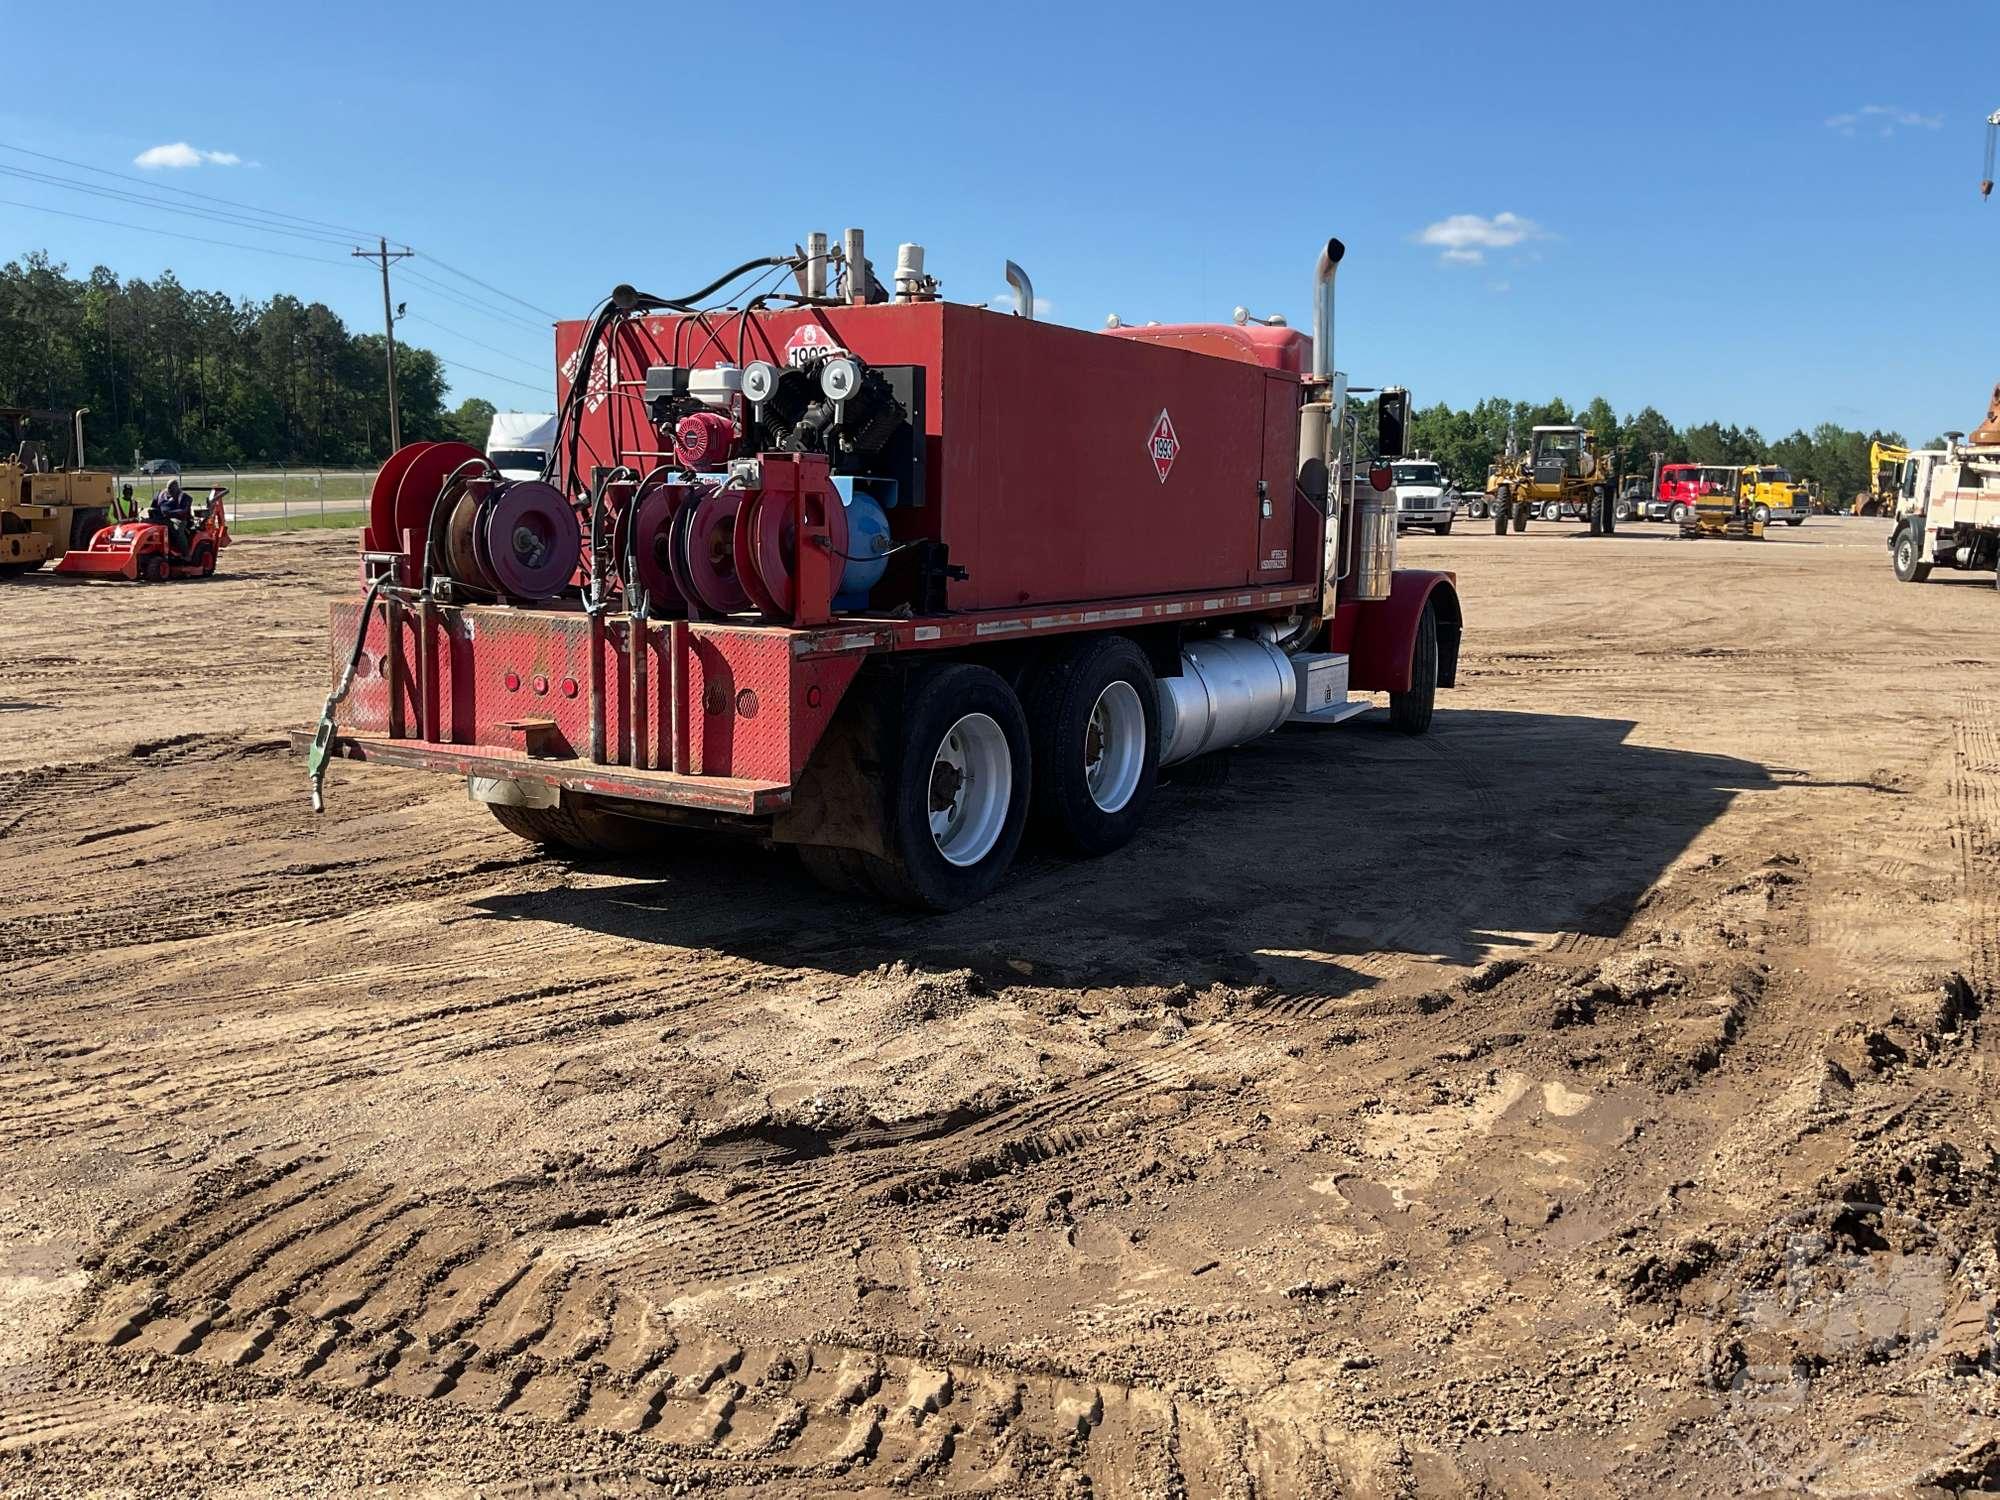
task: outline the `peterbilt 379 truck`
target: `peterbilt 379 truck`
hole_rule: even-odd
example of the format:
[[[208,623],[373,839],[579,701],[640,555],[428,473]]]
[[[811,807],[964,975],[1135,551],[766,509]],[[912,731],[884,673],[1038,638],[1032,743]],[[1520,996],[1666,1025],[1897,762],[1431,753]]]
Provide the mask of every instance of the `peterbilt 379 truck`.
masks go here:
[[[1036,321],[1026,276],[1010,264],[1015,313],[944,301],[917,245],[903,245],[886,283],[852,230],[837,248],[815,234],[805,252],[761,257],[682,297],[618,288],[587,318],[557,325],[558,431],[541,477],[509,482],[476,449],[449,443],[406,446],[381,471],[362,544],[362,593],[332,607],[333,694],[318,732],[300,735],[315,787],[334,756],[462,776],[503,825],[527,839],[579,848],[642,847],[694,824],[792,846],[826,884],[928,909],[951,909],[992,891],[1031,824],[1081,855],[1114,851],[1140,828],[1161,767],[1251,741],[1292,720],[1341,721],[1385,694],[1394,726],[1421,733],[1455,675],[1462,616],[1452,574],[1397,569],[1390,469],[1338,483],[1346,385],[1333,368],[1334,284],[1344,247],[1330,239],[1316,259],[1313,333],[1263,324],[1152,326],[1085,332]]]

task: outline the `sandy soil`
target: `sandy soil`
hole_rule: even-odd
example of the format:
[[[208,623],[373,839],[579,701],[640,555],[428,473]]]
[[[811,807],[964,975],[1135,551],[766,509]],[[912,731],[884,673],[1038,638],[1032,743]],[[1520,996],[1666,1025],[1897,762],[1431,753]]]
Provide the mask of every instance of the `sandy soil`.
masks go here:
[[[998,898],[953,918],[914,920],[823,894],[781,855],[689,845],[648,864],[571,863],[530,853],[443,779],[338,766],[319,821],[280,735],[310,720],[325,684],[324,602],[352,582],[352,539],[327,533],[244,541],[214,582],[157,588],[7,584],[0,606],[0,1491],[68,1494],[699,1493],[1167,1496],[1664,1494],[1967,1488],[2000,1476],[1995,1407],[1996,1049],[1980,1015],[2000,981],[2000,720],[1991,578],[1895,584],[1877,523],[1818,521],[1759,545],[1535,532],[1408,540],[1406,558],[1458,568],[1469,621],[1461,686],[1422,741],[1368,723],[1282,735],[1236,755],[1226,785],[1167,787],[1140,841],[1098,864],[1029,855]]]

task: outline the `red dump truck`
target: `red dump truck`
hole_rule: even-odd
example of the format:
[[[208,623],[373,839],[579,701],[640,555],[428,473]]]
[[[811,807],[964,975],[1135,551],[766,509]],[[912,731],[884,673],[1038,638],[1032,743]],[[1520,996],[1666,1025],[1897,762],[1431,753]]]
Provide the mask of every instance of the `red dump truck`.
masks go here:
[[[509,482],[464,444],[412,444],[390,458],[375,486],[362,545],[362,594],[332,607],[333,692],[317,732],[300,734],[317,803],[331,757],[460,775],[507,829],[550,846],[623,851],[698,825],[791,845],[824,883],[921,908],[947,910],[981,898],[1002,878],[1030,826],[1082,855],[1106,854],[1134,836],[1163,766],[1242,744],[1293,721],[1338,722],[1385,693],[1397,728],[1425,731],[1438,687],[1454,685],[1462,616],[1452,574],[1397,569],[1389,469],[1344,479],[1345,379],[1332,369],[1333,288],[1343,246],[1330,240],[1317,258],[1313,337],[1277,325],[1150,326],[1089,333],[1036,321],[1026,276],[1009,264],[1020,305],[1013,314],[943,301],[916,245],[901,246],[892,285],[877,280],[858,230],[835,246],[816,234],[803,254],[759,258],[694,294],[666,299],[621,286],[589,318],[557,325],[559,431],[542,478]],[[782,292],[743,285],[758,274],[791,278]],[[1392,411],[1381,422],[1387,458],[1399,452]]]

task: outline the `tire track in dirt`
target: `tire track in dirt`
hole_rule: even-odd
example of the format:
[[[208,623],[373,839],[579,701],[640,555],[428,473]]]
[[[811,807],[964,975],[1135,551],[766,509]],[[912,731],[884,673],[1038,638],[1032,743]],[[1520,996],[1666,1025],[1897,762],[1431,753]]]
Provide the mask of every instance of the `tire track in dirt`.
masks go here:
[[[1961,696],[1954,722],[1954,774],[1952,780],[1953,840],[1959,857],[1967,976],[1983,1004],[1991,1001],[2000,982],[2000,733],[1988,695],[1975,691]]]
[[[1081,1472],[1101,1495],[1222,1495],[1238,1438],[1157,1390],[1083,1381],[1006,1363],[937,1359],[828,1341],[746,1348],[722,1342],[580,1265],[524,1250],[507,1230],[470,1208],[412,1197],[305,1157],[252,1167],[114,1239],[71,1340],[88,1351],[120,1351],[105,1367],[120,1372],[131,1357],[182,1359],[296,1394],[358,1392],[622,1436],[675,1453],[846,1488],[852,1483],[961,1493],[1022,1484],[1053,1463]],[[70,1421],[59,1406],[34,1422]]]
[[[98,1393],[53,1391],[34,1393],[13,1393],[0,1398],[0,1452],[23,1451],[48,1442],[94,1439],[101,1433],[151,1416],[159,1409],[146,1403]]]

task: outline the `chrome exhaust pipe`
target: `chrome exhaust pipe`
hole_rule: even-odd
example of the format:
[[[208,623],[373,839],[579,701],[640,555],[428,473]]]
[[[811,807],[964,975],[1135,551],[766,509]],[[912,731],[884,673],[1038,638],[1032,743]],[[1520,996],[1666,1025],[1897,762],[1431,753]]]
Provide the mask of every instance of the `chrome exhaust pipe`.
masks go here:
[[[845,269],[845,287],[848,303],[858,306],[868,304],[870,293],[870,276],[865,250],[864,231],[858,228],[847,228],[843,236],[843,257]]]
[[[1032,283],[1027,273],[1015,262],[1008,260],[1005,264],[1005,279],[1015,295],[1017,315],[1029,320],[1034,320],[1034,297]]]
[[[1336,238],[1329,238],[1316,262],[1314,286],[1312,375],[1318,380],[1329,380],[1333,374],[1334,330],[1334,285],[1338,266],[1344,256],[1345,246]]]
[[[829,244],[827,233],[815,230],[807,236],[806,261],[802,291],[807,298],[822,299],[827,295]]]

